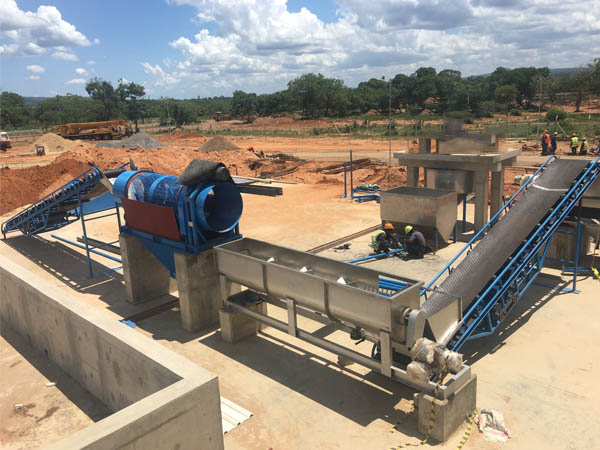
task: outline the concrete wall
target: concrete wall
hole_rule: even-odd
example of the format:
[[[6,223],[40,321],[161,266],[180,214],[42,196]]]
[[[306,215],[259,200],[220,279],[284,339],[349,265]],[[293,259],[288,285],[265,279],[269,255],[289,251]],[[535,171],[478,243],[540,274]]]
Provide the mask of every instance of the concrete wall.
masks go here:
[[[116,413],[57,444],[53,448],[88,448],[92,449],[125,448],[203,448],[212,449],[223,448],[219,390],[217,377],[105,314],[58,289],[5,258],[0,256],[0,325],[9,326],[28,339],[31,345],[43,353]]]

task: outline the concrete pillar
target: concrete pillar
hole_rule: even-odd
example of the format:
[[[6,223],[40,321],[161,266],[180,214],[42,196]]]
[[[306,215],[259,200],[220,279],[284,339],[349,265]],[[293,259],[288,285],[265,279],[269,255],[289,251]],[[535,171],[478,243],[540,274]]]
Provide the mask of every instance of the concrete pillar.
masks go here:
[[[460,426],[464,423],[466,415],[472,412],[476,407],[476,397],[477,379],[476,375],[472,375],[471,379],[454,393],[444,400],[435,399],[431,396],[423,393],[418,393],[414,394],[414,403],[417,411],[418,421],[418,430],[425,435],[429,431],[431,415],[432,403],[435,405],[435,416],[430,435],[429,433],[430,438],[439,442],[445,442],[456,430]]]
[[[229,307],[222,307],[219,312],[219,316],[221,332],[220,334],[222,341],[233,344],[252,336],[256,335],[261,328],[261,323],[242,314],[236,313]],[[267,314],[267,302],[260,302],[248,307],[251,309],[265,315]]]
[[[128,302],[134,304],[145,302],[158,297],[168,294],[171,280],[169,270],[147,249],[139,238],[122,233],[119,237],[126,293]]]
[[[501,169],[500,171],[493,171],[491,174],[491,181],[490,204],[490,216],[493,216],[496,212],[500,210],[503,205],[504,183],[504,170]]]
[[[407,186],[410,187],[418,187],[419,185],[419,167],[406,167],[407,177]]]
[[[175,253],[174,257],[181,315],[181,321],[183,329],[190,332],[195,332],[209,328],[218,324],[219,320],[219,312],[222,302],[219,279],[213,249],[203,251],[198,255],[186,253]]]
[[[476,232],[483,228],[488,221],[489,181],[489,176],[488,171],[476,171],[474,179],[475,189],[475,214],[474,227]]]
[[[431,153],[431,139],[429,138],[419,138],[419,153],[422,154],[427,154]]]

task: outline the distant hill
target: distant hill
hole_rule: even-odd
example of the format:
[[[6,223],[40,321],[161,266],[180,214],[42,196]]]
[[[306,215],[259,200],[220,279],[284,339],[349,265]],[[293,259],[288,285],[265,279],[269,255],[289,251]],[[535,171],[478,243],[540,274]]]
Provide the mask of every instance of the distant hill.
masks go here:
[[[36,105],[49,98],[52,98],[50,97],[23,97],[25,104],[32,105]]]
[[[562,68],[550,69],[550,75],[555,77],[559,77],[563,75],[576,72],[582,69],[579,67],[573,67],[571,68]],[[477,75],[480,76],[485,77],[489,77],[492,73],[485,73],[487,74]]]
[[[574,67],[576,68],[564,68],[550,69],[550,74],[555,77],[558,77],[567,74],[573,73],[578,71],[582,69],[580,68]]]

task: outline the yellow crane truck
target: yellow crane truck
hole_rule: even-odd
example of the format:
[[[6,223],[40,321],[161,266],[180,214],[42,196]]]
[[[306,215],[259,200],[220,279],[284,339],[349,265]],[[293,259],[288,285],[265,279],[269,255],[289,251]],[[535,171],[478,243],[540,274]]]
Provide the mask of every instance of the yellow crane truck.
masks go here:
[[[66,139],[80,139],[103,140],[121,139],[133,135],[132,127],[124,120],[114,120],[112,121],[91,122],[81,123],[71,123],[60,125],[56,125],[52,126],[51,131]]]

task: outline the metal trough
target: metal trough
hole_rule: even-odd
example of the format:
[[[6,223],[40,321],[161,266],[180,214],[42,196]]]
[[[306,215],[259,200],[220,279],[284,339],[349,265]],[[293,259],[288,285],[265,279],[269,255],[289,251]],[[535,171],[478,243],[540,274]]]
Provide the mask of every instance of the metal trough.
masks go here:
[[[381,202],[380,211],[382,220],[403,224],[408,224],[427,227],[438,230],[444,240],[449,241],[456,223],[457,213],[457,195],[455,191],[439,189],[408,187],[403,186],[380,192]]]
[[[279,299],[292,299],[299,305],[327,316],[333,321],[342,321],[345,325],[360,327],[376,335],[382,330],[390,333],[394,341],[403,343],[405,339],[405,324],[404,315],[407,309],[417,310],[420,306],[419,295],[422,282],[377,271],[247,238],[215,247],[218,271],[231,282],[238,283],[252,290]],[[393,292],[382,292],[379,287],[382,276],[404,285],[403,289]]]

